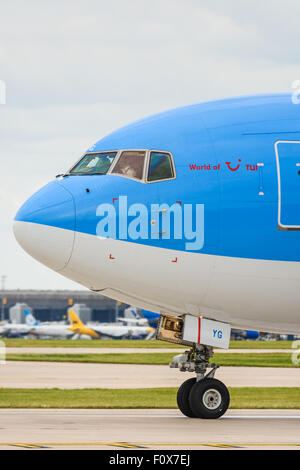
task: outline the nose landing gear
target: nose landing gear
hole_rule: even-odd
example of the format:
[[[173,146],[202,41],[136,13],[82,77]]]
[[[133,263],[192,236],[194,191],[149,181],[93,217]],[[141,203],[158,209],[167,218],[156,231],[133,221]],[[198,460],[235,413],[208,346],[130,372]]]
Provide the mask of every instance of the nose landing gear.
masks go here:
[[[224,415],[228,408],[230,403],[230,396],[227,387],[221,382],[213,377],[218,367],[213,364],[209,364],[209,359],[213,356],[213,351],[211,347],[198,345],[194,345],[193,349],[180,356],[175,357],[170,366],[178,368],[182,371],[196,372],[198,378],[192,378],[184,382],[179,389],[177,395],[177,402],[179,410],[186,416],[192,418],[213,419],[217,419]],[[206,376],[204,375],[208,367],[213,368]]]
[[[210,364],[210,360],[213,355],[213,347],[224,349],[228,349],[230,340],[230,335],[231,329],[229,324],[224,323],[202,317],[197,317],[187,314],[182,316],[161,315],[158,325],[156,337],[161,340],[190,347],[190,350],[181,355],[174,357],[170,367],[177,368],[183,372],[195,372],[197,377],[188,380],[182,384],[178,391],[177,398],[178,407],[185,416],[192,418],[215,419],[219,418],[227,411],[230,401],[230,396],[227,387],[221,382],[214,378],[215,373],[218,368],[215,364]],[[208,368],[212,370],[207,373]]]

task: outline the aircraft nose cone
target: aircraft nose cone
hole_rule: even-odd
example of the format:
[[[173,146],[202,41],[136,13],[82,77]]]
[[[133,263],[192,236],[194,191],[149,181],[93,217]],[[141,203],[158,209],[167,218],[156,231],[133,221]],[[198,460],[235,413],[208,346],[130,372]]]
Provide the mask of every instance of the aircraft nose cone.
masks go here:
[[[58,271],[63,270],[67,265],[71,257],[74,243],[75,225],[75,206],[72,194],[57,182],[52,182],[47,185],[38,191],[24,203],[17,213],[14,220],[13,229],[16,240],[27,253],[40,262],[52,269]]]

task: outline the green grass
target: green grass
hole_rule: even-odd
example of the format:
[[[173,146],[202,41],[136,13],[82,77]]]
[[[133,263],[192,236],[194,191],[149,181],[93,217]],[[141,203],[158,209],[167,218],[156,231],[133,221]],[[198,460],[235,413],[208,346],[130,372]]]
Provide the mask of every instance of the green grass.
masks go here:
[[[40,348],[44,347],[63,348],[141,348],[156,348],[181,348],[186,349],[186,347],[166,342],[154,340],[149,341],[145,340],[76,340],[62,340],[52,339],[48,340],[30,339],[3,339],[7,347],[21,347]],[[231,349],[291,349],[292,342],[288,341],[233,341],[229,344]]]
[[[168,365],[173,360],[174,353],[149,353],[127,354],[116,353],[110,354],[95,354],[8,354],[6,358],[9,361],[62,362],[85,363],[99,363],[122,364]],[[215,362],[221,366],[246,367],[288,367],[293,368],[300,367],[293,364],[291,360],[291,355],[286,353],[265,353],[261,354],[257,353],[216,353],[211,362]]]
[[[212,362],[216,362],[219,366],[246,367],[274,367],[299,368],[300,366],[293,364],[291,354],[289,353],[265,353],[261,354],[257,353],[230,353],[226,354],[222,353],[218,353],[214,355]]]
[[[292,347],[292,341],[256,341],[251,340],[247,341],[231,341],[230,344],[230,349],[291,349]]]
[[[127,354],[116,353],[108,354],[86,354],[81,354],[7,354],[6,360],[11,361],[22,361],[45,362],[62,362],[85,363],[98,363],[121,364],[167,365],[171,361],[175,354],[165,353],[149,353]]]
[[[153,409],[172,409],[177,408],[176,401],[177,389],[171,388],[145,389],[94,389],[72,390],[50,389],[14,389],[2,388],[0,391],[0,408],[77,408],[110,409],[114,408],[121,409],[140,409],[144,408]],[[229,388],[231,396],[231,409],[300,409],[300,388]]]
[[[26,347],[35,348],[47,348],[51,347],[56,348],[96,348],[94,349],[103,348],[145,348],[149,349],[166,348],[184,348],[182,346],[166,342],[154,340],[149,341],[147,340],[69,340],[49,339],[45,340],[37,339],[12,339],[4,338],[3,340],[5,343],[6,347],[15,348],[19,347],[21,348]]]

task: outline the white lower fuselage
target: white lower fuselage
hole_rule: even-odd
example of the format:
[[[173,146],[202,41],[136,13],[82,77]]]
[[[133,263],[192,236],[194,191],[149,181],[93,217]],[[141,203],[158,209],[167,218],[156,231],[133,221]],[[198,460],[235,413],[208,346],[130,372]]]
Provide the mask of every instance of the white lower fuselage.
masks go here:
[[[15,225],[15,234],[26,251],[41,262],[68,278],[103,295],[141,308],[175,316],[187,313],[229,323],[234,328],[293,334],[300,333],[299,311],[300,299],[300,271],[298,262],[272,261],[227,257],[168,250],[124,241],[109,239],[102,239],[95,236],[37,224],[17,221]],[[65,253],[63,248],[68,246],[72,238],[72,249]],[[22,232],[22,240],[18,236],[18,232]]]

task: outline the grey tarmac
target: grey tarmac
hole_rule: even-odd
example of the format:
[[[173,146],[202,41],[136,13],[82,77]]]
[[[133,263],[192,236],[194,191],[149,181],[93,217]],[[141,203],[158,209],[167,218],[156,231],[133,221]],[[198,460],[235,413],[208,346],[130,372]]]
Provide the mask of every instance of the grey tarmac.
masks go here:
[[[150,449],[158,450],[168,449],[177,450],[181,449],[190,450],[230,449],[234,450],[253,449],[300,449],[300,411],[286,410],[231,410],[222,418],[216,421],[198,420],[186,418],[177,410],[25,410],[1,409],[0,414],[0,449],[21,449],[25,450],[42,449],[105,449],[116,450],[129,449],[133,450]]]
[[[2,388],[60,388],[71,389],[94,388],[110,388],[114,389],[131,388],[179,387],[185,380],[193,376],[193,374],[183,373],[175,369],[171,369],[167,366],[153,365],[72,363],[7,361],[5,365],[0,365],[0,383]],[[216,372],[216,377],[230,387],[300,387],[300,376],[298,368],[268,368],[246,367],[222,367]]]

